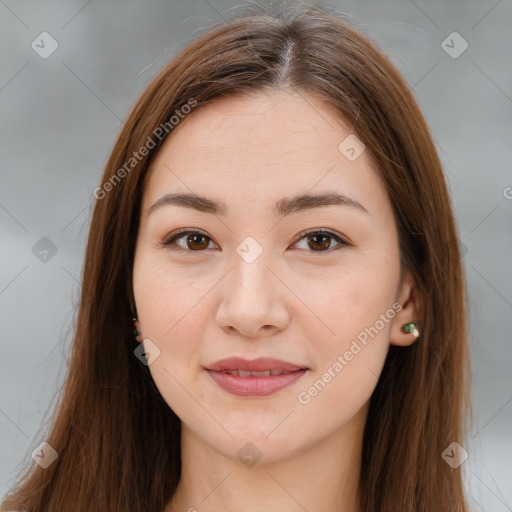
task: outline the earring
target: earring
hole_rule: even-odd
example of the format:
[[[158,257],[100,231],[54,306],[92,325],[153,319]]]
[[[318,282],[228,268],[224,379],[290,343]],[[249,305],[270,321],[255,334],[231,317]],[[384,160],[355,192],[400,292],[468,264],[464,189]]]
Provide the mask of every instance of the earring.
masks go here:
[[[134,329],[133,333],[136,340],[140,342],[142,340],[140,336],[141,332],[139,330],[140,324],[137,318],[133,316],[132,321],[134,325]]]
[[[402,327],[402,332],[407,333],[411,333],[415,336],[416,340],[419,336],[419,331],[415,322],[409,322],[411,323],[404,324]]]

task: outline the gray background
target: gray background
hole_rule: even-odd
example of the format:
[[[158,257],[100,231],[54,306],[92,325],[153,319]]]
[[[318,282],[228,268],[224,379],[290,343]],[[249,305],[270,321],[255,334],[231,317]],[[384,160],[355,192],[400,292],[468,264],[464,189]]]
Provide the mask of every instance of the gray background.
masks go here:
[[[0,306],[3,356],[0,360],[0,496],[6,492],[19,465],[44,440],[42,427],[66,374],[65,360],[70,344],[93,195],[115,138],[130,107],[157,71],[201,29],[229,14],[227,10],[241,3],[222,0],[158,1],[67,1],[57,2],[0,0],[0,134],[1,158],[0,221],[2,240],[0,275]],[[476,510],[512,511],[512,384],[510,335],[512,324],[512,172],[512,5],[510,1],[438,1],[414,0],[324,2],[350,16],[354,25],[364,31],[385,50],[409,82],[434,135],[453,200],[465,254],[464,259],[470,296],[473,375],[472,388],[476,421],[465,448],[470,454],[463,466]],[[46,30],[58,43],[57,51],[44,60],[30,46]],[[442,42],[456,30],[470,46],[456,59],[443,50]],[[58,251],[45,257],[37,251],[42,237],[48,238]]]

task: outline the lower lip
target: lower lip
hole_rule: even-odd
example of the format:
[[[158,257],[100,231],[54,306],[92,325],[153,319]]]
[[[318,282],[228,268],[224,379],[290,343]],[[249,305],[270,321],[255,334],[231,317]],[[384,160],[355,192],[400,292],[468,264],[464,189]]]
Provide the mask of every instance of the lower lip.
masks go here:
[[[303,369],[292,372],[274,376],[258,376],[242,377],[225,373],[209,370],[207,371],[214,381],[224,390],[234,395],[247,397],[252,396],[268,396],[294,383],[306,373],[307,369]]]

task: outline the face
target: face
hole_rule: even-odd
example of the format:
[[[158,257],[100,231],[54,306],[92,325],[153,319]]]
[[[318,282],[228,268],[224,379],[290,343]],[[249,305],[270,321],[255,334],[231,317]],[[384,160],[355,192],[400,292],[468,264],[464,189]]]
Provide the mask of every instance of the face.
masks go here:
[[[341,142],[353,132],[325,103],[315,97],[274,91],[226,99],[203,106],[181,122],[153,159],[144,192],[133,272],[134,297],[145,349],[158,355],[150,360],[149,371],[164,399],[182,421],[182,431],[234,460],[241,447],[252,441],[267,462],[285,459],[364,425],[369,398],[374,390],[400,316],[405,292],[400,277],[398,238],[391,205],[367,150],[355,159]],[[218,360],[235,357],[251,361],[262,357],[279,360],[251,368],[282,375],[227,374],[211,370]],[[172,201],[166,194],[204,195],[209,201]],[[306,195],[326,195],[316,201],[298,197]],[[406,334],[395,342],[405,344],[414,336]],[[342,198],[333,204],[334,194]],[[286,368],[282,361],[296,366]]]

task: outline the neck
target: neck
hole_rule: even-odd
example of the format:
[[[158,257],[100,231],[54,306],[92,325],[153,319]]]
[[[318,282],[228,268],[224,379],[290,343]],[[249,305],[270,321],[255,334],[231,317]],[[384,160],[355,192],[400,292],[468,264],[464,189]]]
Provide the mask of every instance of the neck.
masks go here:
[[[220,510],[231,512],[242,510],[249,512],[254,512],[266,509],[284,512],[310,511],[321,512],[361,512],[358,488],[361,467],[362,437],[367,410],[363,408],[348,424],[321,441],[302,448],[295,456],[266,463],[258,462],[249,468],[237,459],[215,450],[182,423],[181,451],[182,455],[182,469],[179,485],[165,512],[212,512]]]

